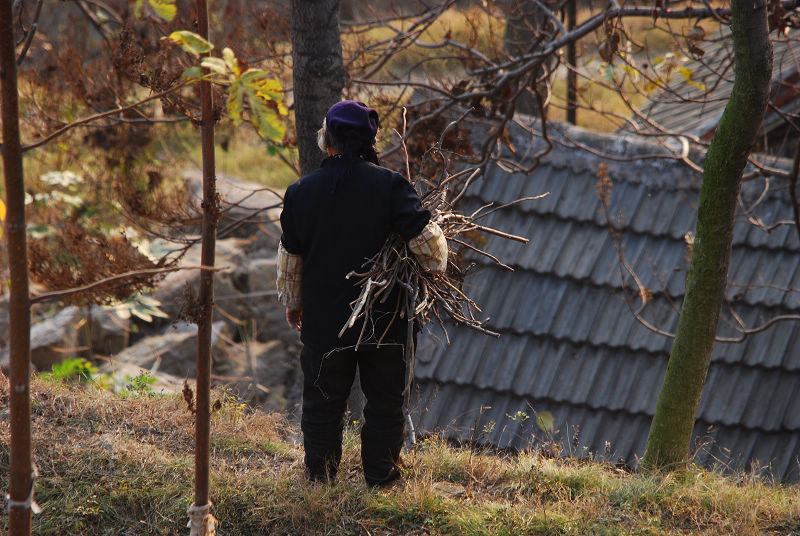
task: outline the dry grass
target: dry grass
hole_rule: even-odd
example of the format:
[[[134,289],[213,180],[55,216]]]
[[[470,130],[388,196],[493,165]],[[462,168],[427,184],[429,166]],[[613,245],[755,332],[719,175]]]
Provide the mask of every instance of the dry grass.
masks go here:
[[[389,490],[366,489],[361,476],[357,435],[352,428],[346,432],[342,470],[336,485],[307,484],[302,474],[302,452],[295,442],[299,432],[278,416],[251,411],[221,393],[214,393],[223,404],[213,415],[211,492],[220,535],[296,534],[609,535],[786,535],[800,532],[800,488],[768,485],[744,475],[733,479],[696,468],[683,475],[653,476],[625,473],[605,464],[546,458],[536,452],[504,457],[450,446],[436,438],[422,441],[418,449],[403,455],[408,467],[404,481]],[[36,486],[36,497],[44,511],[33,519],[35,535],[163,535],[184,533],[193,485],[193,420],[180,396],[119,397],[108,392],[33,379],[35,461],[41,474]],[[8,475],[7,383],[0,386],[0,471]],[[7,520],[3,516],[0,526],[4,531]]]

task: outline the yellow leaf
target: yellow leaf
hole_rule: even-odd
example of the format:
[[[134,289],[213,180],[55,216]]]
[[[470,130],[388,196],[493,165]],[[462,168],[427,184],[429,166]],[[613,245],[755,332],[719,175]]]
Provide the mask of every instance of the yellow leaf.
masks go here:
[[[233,120],[234,124],[238,124],[242,118],[244,94],[245,89],[240,80],[237,80],[228,87],[228,98],[227,105],[229,117]]]
[[[175,0],[149,0],[150,5],[158,16],[165,21],[169,22],[173,20],[177,12],[177,7],[175,4]]]
[[[6,216],[6,206],[2,199],[0,199],[0,222],[4,221]]]
[[[623,68],[626,72],[632,76],[636,77],[640,74],[639,71],[635,68],[629,65],[624,65]]]
[[[199,35],[193,32],[183,30],[173,32],[167,37],[162,38],[170,41],[178,45],[185,51],[193,55],[198,56],[203,53],[207,53],[213,49],[214,45]]]
[[[706,91],[706,88],[707,89],[705,85],[694,81],[690,79],[687,79],[686,82],[692,86],[700,90],[701,91]]]
[[[266,100],[252,93],[248,95],[251,109],[251,116],[250,121],[256,128],[259,134],[265,139],[275,142],[281,142],[285,134],[286,128],[276,111],[268,105]]]

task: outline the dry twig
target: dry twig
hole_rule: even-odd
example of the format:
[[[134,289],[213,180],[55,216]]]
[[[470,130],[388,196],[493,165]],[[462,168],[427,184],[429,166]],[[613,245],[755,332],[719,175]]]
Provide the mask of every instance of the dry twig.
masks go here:
[[[447,198],[460,199],[474,177],[470,169],[450,175],[443,173],[438,180],[422,179],[430,188],[422,199],[422,205],[431,212],[432,218],[441,228],[449,246],[447,269],[444,273],[428,273],[409,250],[406,243],[397,235],[391,236],[380,251],[365,263],[362,272],[351,272],[348,277],[358,277],[358,284],[362,289],[358,299],[354,301],[351,315],[339,333],[340,337],[360,320],[369,325],[373,306],[386,301],[395,287],[399,287],[401,296],[399,306],[389,324],[404,318],[409,324],[409,339],[412,331],[411,324],[422,327],[435,319],[442,328],[448,341],[444,320],[448,318],[455,323],[499,338],[499,334],[485,327],[486,319],[480,319],[481,308],[463,292],[463,281],[473,264],[466,264],[461,252],[465,249],[483,256],[503,268],[513,270],[494,256],[481,249],[474,239],[476,235],[491,234],[502,238],[527,243],[528,239],[479,224],[479,220],[491,212],[524,201],[538,199],[546,195],[522,198],[501,207],[486,204],[467,216],[457,212]],[[362,328],[356,347],[363,343],[364,328]],[[376,342],[380,344],[389,330],[388,327]]]

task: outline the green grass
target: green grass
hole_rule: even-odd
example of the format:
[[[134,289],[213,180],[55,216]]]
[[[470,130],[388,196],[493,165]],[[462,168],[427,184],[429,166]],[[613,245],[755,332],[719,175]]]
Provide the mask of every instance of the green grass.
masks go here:
[[[371,490],[364,485],[359,463],[359,442],[356,427],[347,427],[340,476],[334,485],[309,484],[303,476],[301,447],[285,438],[300,435],[279,416],[249,410],[223,393],[214,393],[212,400],[221,399],[221,408],[212,414],[211,493],[220,535],[296,534],[531,535],[551,536],[620,535],[786,535],[800,531],[800,489],[795,485],[770,485],[747,475],[726,476],[694,467],[684,474],[661,475],[629,474],[602,463],[549,458],[533,452],[504,457],[451,446],[435,437],[422,441],[415,451],[404,453],[405,478],[391,490]],[[35,460],[41,475],[36,484],[36,497],[44,512],[33,517],[35,535],[165,535],[185,532],[186,510],[193,498],[193,418],[180,396],[125,398],[86,386],[35,378],[33,382]],[[0,472],[8,475],[8,419],[0,426]],[[0,400],[7,401],[7,383],[0,384]],[[7,517],[0,519],[0,532],[7,529]]]

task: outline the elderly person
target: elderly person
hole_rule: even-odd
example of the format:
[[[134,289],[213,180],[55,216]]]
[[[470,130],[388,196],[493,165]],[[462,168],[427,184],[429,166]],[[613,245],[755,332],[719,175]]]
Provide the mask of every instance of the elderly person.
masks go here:
[[[343,419],[348,396],[358,366],[362,390],[366,398],[361,453],[365,481],[371,486],[385,485],[401,477],[397,466],[404,436],[405,421],[402,409],[405,381],[404,349],[408,322],[391,320],[400,304],[397,290],[382,304],[375,306],[365,328],[366,340],[354,349],[363,325],[359,322],[338,335],[351,313],[351,305],[361,291],[349,273],[360,268],[377,253],[393,232],[405,239],[426,270],[443,271],[447,262],[447,244],[438,226],[430,220],[430,212],[421,206],[419,195],[402,175],[380,166],[374,145],[379,124],[378,113],[361,102],[343,101],[329,108],[319,135],[319,145],[328,155],[320,167],[287,188],[281,217],[282,235],[279,250],[278,290],[281,303],[286,306],[286,318],[291,328],[300,330],[304,346],[301,356],[304,384],[301,424],[304,437],[306,474],[313,481],[330,481],[335,477],[342,453]]]

